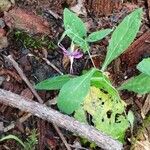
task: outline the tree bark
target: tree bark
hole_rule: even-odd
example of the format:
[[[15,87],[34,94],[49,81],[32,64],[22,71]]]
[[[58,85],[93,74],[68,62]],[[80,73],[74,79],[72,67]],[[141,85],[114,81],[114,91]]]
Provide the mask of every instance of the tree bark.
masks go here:
[[[111,14],[113,11],[114,10],[118,9],[121,5],[122,1],[123,0],[85,0],[85,2],[86,6],[89,11],[90,12],[97,16],[101,16],[106,15],[104,16]]]
[[[120,142],[115,140],[101,132],[96,130],[94,127],[81,123],[70,117],[66,115],[61,114],[61,113],[46,106],[33,101],[28,99],[26,99],[18,95],[11,92],[0,89],[0,103],[11,106],[30,113],[42,119],[52,122],[61,127],[74,133],[76,133],[80,136],[82,136],[88,139],[89,140],[94,142],[100,147],[107,150],[121,150],[123,146]]]
[[[145,57],[146,57],[150,56],[150,30],[149,30],[143,34],[142,35],[142,36],[138,38],[138,39],[134,41],[121,57],[120,56],[122,64],[126,64],[126,65],[125,69],[134,68],[134,70],[136,66],[139,62],[141,60]]]

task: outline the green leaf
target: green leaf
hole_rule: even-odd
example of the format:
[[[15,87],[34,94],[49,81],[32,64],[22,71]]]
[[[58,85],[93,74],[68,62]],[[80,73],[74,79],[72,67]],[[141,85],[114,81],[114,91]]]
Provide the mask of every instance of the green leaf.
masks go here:
[[[85,52],[89,50],[89,46],[86,40],[82,39],[86,36],[87,30],[86,32],[86,28],[84,24],[80,18],[75,14],[69,10],[70,9],[65,8],[64,13],[64,22],[65,30],[65,34],[70,37],[73,42],[77,45],[80,46],[81,49]]]
[[[97,31],[90,34],[86,40],[89,42],[95,42],[102,39],[112,32],[112,29],[105,29],[103,30]]]
[[[25,148],[25,146],[23,142],[17,137],[13,135],[8,135],[0,139],[0,142],[7,140],[13,139],[14,140],[18,142]]]
[[[60,91],[59,96],[58,94],[57,104],[59,109],[63,112],[67,114],[71,114],[72,113],[77,109],[78,109],[83,101],[89,90],[90,86],[90,80],[92,76],[95,71],[95,69],[92,69],[92,70],[81,76],[77,77],[73,79],[72,79],[65,84]]]
[[[128,121],[125,117],[124,113],[125,109],[123,103],[120,101],[118,102],[111,97],[109,93],[105,93],[101,90],[95,87],[91,87],[89,92],[84,101],[83,106],[84,110],[89,113],[92,117],[93,118],[92,121],[97,129],[121,141],[123,141],[126,129],[130,126],[129,125]]]
[[[140,8],[138,9],[137,9],[126,17],[125,18],[118,26],[113,33],[110,41],[109,44],[106,56],[104,63],[102,67],[103,72],[111,62],[112,61],[118,57],[121,54],[128,48],[135,38],[139,30],[141,23],[142,9]]]
[[[146,58],[144,59],[137,65],[137,69],[143,73],[150,76],[150,58]]]
[[[121,85],[122,86],[117,89],[121,90],[128,89],[126,90],[131,91],[141,94],[143,94],[150,93],[150,76],[142,73],[142,74],[139,75],[130,79],[125,83]]]
[[[71,78],[69,75],[61,75],[63,76],[59,76],[47,79],[41,82],[36,85],[35,84],[35,89],[40,90],[56,90],[61,89],[64,84],[68,82]]]
[[[129,125],[129,123],[127,119],[122,115],[118,117],[117,118],[117,122],[111,123],[110,122],[108,117],[106,120],[106,117],[104,121],[99,118],[98,113],[97,111],[97,115],[95,115],[93,119],[93,123],[95,124],[97,129],[104,132],[105,133],[109,135],[115,139],[119,140],[120,142],[124,143],[125,134],[127,129],[128,129]]]
[[[82,20],[75,14],[68,9],[66,7],[64,10],[64,15],[63,13],[64,19],[64,23],[65,29],[66,31],[70,31],[72,32],[68,32],[67,35],[72,38],[73,38],[74,35],[71,34],[73,33],[79,36],[79,37],[83,37],[86,36],[86,28]]]

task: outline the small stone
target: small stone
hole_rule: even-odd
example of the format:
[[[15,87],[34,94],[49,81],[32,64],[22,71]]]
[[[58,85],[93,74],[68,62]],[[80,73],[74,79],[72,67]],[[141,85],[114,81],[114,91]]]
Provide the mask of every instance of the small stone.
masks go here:
[[[0,19],[0,28],[4,28],[5,26],[4,20],[1,18]]]

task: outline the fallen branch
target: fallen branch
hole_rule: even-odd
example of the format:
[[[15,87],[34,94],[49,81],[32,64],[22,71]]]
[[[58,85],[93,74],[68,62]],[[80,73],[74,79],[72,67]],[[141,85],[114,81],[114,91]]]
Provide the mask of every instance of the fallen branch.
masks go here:
[[[76,133],[80,136],[82,136],[88,139],[89,140],[94,142],[100,147],[107,150],[121,150],[123,147],[121,143],[102,133],[98,131],[93,127],[88,125],[86,125],[77,121],[73,118],[70,117],[66,115],[64,115],[59,112],[48,107],[43,104],[40,104],[29,99],[25,99],[25,98],[11,92],[1,89],[0,90],[0,103],[11,106],[30,113],[38,117],[53,123],[74,133]]]

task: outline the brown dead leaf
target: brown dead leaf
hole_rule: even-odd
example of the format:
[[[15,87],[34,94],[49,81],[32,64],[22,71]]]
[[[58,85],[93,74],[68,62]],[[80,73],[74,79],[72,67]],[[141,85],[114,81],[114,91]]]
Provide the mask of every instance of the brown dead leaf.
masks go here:
[[[1,76],[4,75],[8,75],[20,83],[22,82],[22,80],[19,75],[15,72],[11,70],[1,68],[0,70],[0,74]]]
[[[64,68],[66,69],[68,66],[70,62],[70,61],[69,57],[64,55],[63,58],[62,63]]]
[[[39,16],[35,15],[33,12],[29,12],[23,9],[19,8],[15,8],[9,11],[10,12],[5,12],[4,15],[5,21],[7,25],[11,28],[16,28],[22,30],[24,30],[31,33],[36,34],[38,33],[49,34],[50,32],[49,26],[47,21],[46,21]]]
[[[134,150],[150,150],[150,143],[147,139],[146,141],[141,141],[139,142],[138,140],[135,146]]]
[[[49,148],[55,150],[56,150],[57,144],[56,140],[53,138],[46,138],[46,142]]]
[[[84,0],[78,0],[76,4],[77,5],[71,6],[73,7],[69,8],[77,14],[80,15],[81,14],[85,16],[87,16],[87,14],[86,9],[84,5]],[[68,1],[69,1],[70,0],[68,0]],[[73,0],[73,2],[74,2],[74,1]]]
[[[4,36],[5,36],[6,33],[4,29],[0,28],[0,38]]]
[[[23,84],[21,84],[15,81],[9,82],[11,81],[4,81],[2,87],[4,89],[15,93],[20,94],[23,89]]]
[[[34,96],[29,88],[24,89],[21,93],[21,97],[22,95],[24,98],[28,98],[28,99],[32,100]]]
[[[126,2],[125,4],[124,2],[124,6],[128,8],[129,11],[133,11],[134,9],[138,8],[138,5],[135,4],[130,2]]]

